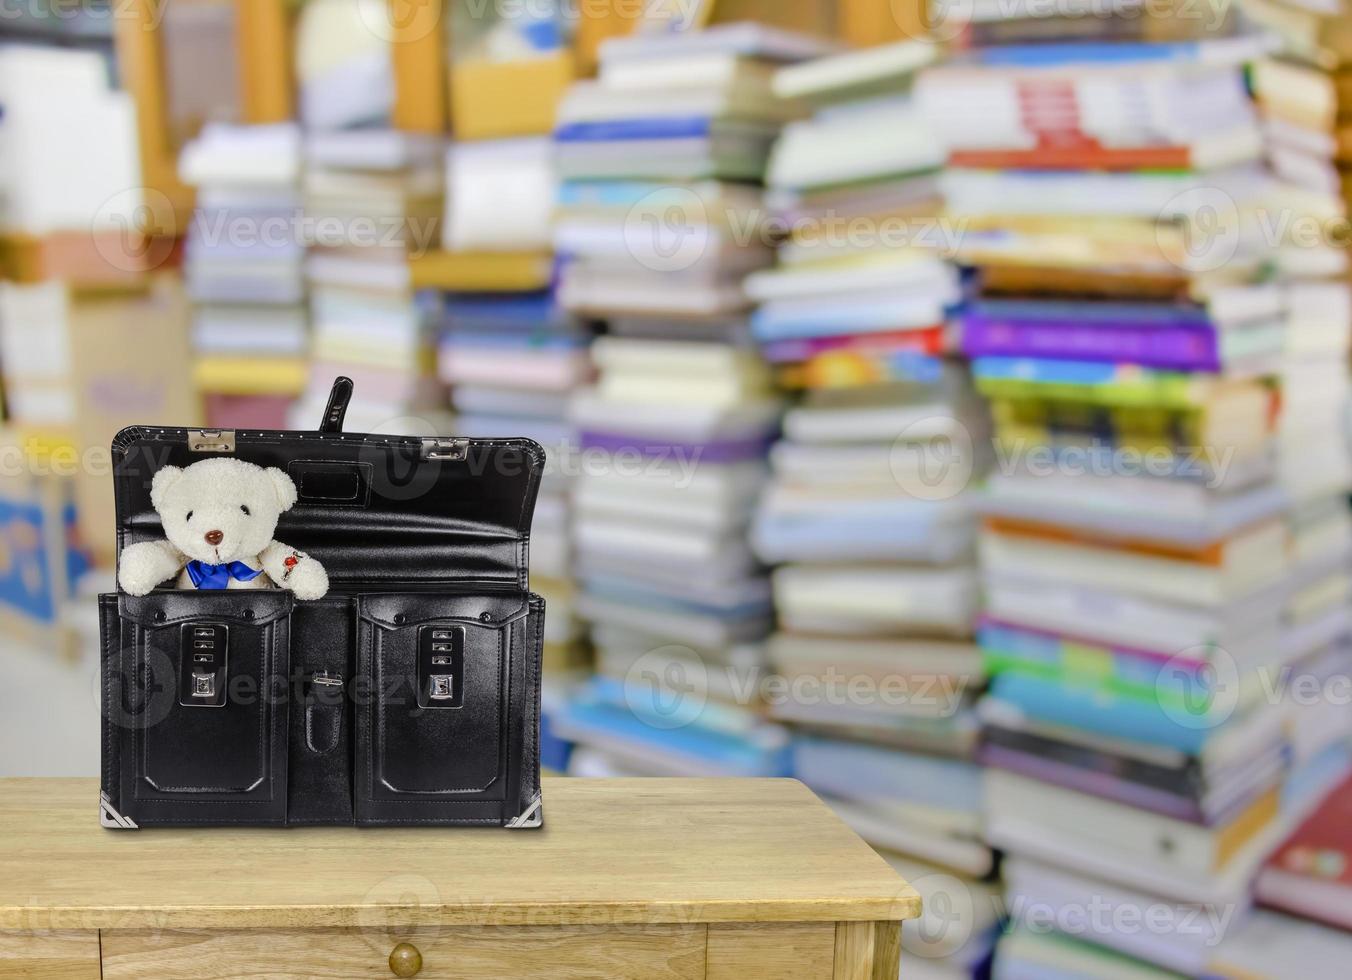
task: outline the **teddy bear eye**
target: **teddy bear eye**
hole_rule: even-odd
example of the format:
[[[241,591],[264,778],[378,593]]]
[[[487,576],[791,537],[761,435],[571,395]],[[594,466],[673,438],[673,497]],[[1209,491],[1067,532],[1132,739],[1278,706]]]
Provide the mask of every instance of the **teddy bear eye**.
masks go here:
[[[185,521],[191,521],[194,512],[190,511],[186,513]]]
[[[240,509],[245,516],[250,516],[250,512],[249,508],[245,505],[241,505]]]

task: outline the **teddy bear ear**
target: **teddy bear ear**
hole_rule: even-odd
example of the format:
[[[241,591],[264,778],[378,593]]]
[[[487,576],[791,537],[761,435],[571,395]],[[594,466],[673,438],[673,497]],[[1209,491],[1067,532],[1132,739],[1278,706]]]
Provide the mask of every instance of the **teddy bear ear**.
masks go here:
[[[177,466],[167,465],[158,470],[153,476],[150,495],[152,505],[158,512],[161,508],[166,494],[172,485],[176,483],[182,476],[184,471]]]
[[[273,483],[279,501],[281,513],[288,510],[298,501],[298,492],[294,482],[290,476],[281,469],[273,467],[266,469],[266,473]]]

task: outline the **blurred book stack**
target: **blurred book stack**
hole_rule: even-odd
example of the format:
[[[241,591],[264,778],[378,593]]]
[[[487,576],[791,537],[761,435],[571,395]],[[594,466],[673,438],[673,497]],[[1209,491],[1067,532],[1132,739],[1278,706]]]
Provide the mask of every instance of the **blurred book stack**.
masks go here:
[[[765,475],[765,453],[778,425],[780,404],[749,334],[742,278],[773,260],[764,232],[760,184],[770,143],[796,108],[777,100],[770,86],[775,66],[825,52],[821,41],[752,24],[731,24],[691,33],[636,35],[608,40],[601,48],[599,80],[575,84],[562,102],[555,137],[562,184],[555,242],[562,259],[560,298],[574,312],[608,321],[609,333],[592,346],[598,382],[574,397],[572,416],[582,443],[574,539],[582,615],[591,623],[599,675],[574,698],[566,717],[567,732],[585,747],[574,758],[574,771],[773,775],[788,771],[787,735],[762,720],[759,680],[772,613],[768,580],[748,545],[747,531]]]
[[[514,116],[493,111],[490,105],[505,98],[496,91],[461,92],[454,122],[456,140],[447,153],[446,211],[435,277],[446,290],[438,375],[451,389],[456,433],[470,437],[529,437],[547,450],[546,471],[536,503],[531,538],[531,587],[546,600],[542,710],[542,757],[546,766],[566,768],[569,746],[553,736],[554,721],[573,686],[591,674],[584,625],[577,614],[571,536],[578,433],[568,417],[571,392],[592,380],[591,324],[560,307],[554,289],[552,245],[557,186],[550,129],[560,90],[519,94],[532,107]],[[567,22],[558,14],[545,18],[501,19],[486,25],[467,17],[464,32],[452,35],[453,72],[530,73],[538,64],[567,56]]]
[[[1288,643],[1295,671],[1320,681],[1349,672],[1349,613],[1352,603],[1349,552],[1352,524],[1346,500],[1352,487],[1352,463],[1347,452],[1350,390],[1348,375],[1349,348],[1352,344],[1352,289],[1347,248],[1352,179],[1352,44],[1307,44],[1299,35],[1318,38],[1327,14],[1347,21],[1348,11],[1339,4],[1257,4],[1253,19],[1277,33],[1283,46],[1253,67],[1252,82],[1264,129],[1266,153],[1274,184],[1268,194],[1269,228],[1278,245],[1277,266],[1287,288],[1287,342],[1281,368],[1283,409],[1279,430],[1279,477],[1291,500],[1293,591],[1287,610]],[[1326,698],[1300,705],[1292,698],[1292,768],[1285,795],[1288,809],[1296,817],[1312,806],[1351,769],[1349,738],[1352,715]],[[1292,36],[1292,22],[1311,25]]]
[[[386,11],[381,4],[320,1],[303,7],[297,31],[297,62],[304,141],[303,197],[309,248],[305,263],[312,329],[312,351],[308,383],[292,414],[292,427],[307,428],[322,414],[334,376],[347,375],[356,383],[345,426],[354,432],[390,428],[429,436],[445,431],[445,398],[435,375],[435,334],[440,318],[439,296],[416,288],[410,264],[437,247],[443,209],[444,141],[440,135],[402,131],[392,126],[394,87],[389,36]]]
[[[1209,914],[1249,908],[1249,879],[1281,831],[1280,789],[1288,757],[1285,705],[1265,689],[1288,659],[1284,615],[1292,590],[1287,498],[1277,479],[1278,382],[1285,346],[1285,292],[1272,278],[1257,208],[1266,185],[1258,126],[1244,83],[1244,63],[1265,51],[1265,40],[1231,32],[1233,22],[1177,15],[1163,40],[1152,37],[1156,16],[1092,14],[1100,32],[1069,42],[1039,42],[1019,33],[1009,44],[969,47],[955,63],[926,72],[919,85],[923,104],[951,151],[943,186],[952,218],[963,230],[957,255],[976,272],[975,296],[962,315],[963,346],[994,417],[997,464],[980,506],[986,517],[978,540],[986,605],[978,635],[992,687],[981,703],[987,840],[1010,855],[1009,908],[1084,906],[1109,891],[1126,904]],[[1079,937],[1187,976],[1202,972],[1204,947],[1104,928]],[[1047,940],[1016,930],[996,954],[1000,976],[1048,976],[1052,960],[1030,968],[1027,947]],[[1147,967],[1069,965],[1067,975],[1127,975]],[[1115,957],[1089,948],[1076,954],[1107,964]]]
[[[786,230],[775,267],[750,276],[754,334],[782,386],[798,396],[769,455],[773,476],[759,506],[752,539],[759,558],[771,565],[779,629],[769,642],[770,663],[790,694],[771,703],[773,718],[794,727],[794,774],[823,796],[870,844],[932,886],[935,913],[965,902],[964,935],[920,923],[902,933],[909,970],[919,955],[923,976],[966,977],[980,969],[993,947],[996,909],[991,886],[976,881],[991,874],[995,859],[981,837],[981,771],[975,760],[975,700],[985,680],[973,634],[978,603],[970,482],[982,476],[976,456],[986,445],[984,411],[949,343],[946,315],[962,298],[957,271],[943,257],[939,172],[945,152],[909,94],[916,70],[935,61],[933,44],[909,42],[830,56],[780,70],[773,85],[781,98],[811,105],[812,118],[789,123],[774,149],[767,176],[767,198],[778,227]]]
[[[0,297],[0,368],[4,406],[0,444],[6,455],[0,481],[0,631],[16,648],[22,641],[50,656],[77,656],[70,603],[89,564],[88,540],[105,559],[114,550],[107,449],[117,428],[168,411],[192,424],[197,416],[187,388],[190,363],[183,328],[185,309],[181,288],[172,274],[151,274],[173,255],[145,214],[147,202],[140,177],[134,105],[128,95],[111,87],[107,60],[101,51],[11,44],[0,47]]]
[[[356,382],[356,395],[349,409],[347,427],[355,431],[370,431],[394,420],[415,416],[430,421],[428,436],[441,427],[430,416],[445,403],[434,374],[434,334],[440,314],[439,296],[415,289],[409,263],[434,246],[442,207],[443,149],[439,138],[382,128],[310,133],[306,136],[305,210],[316,237],[305,261],[313,332],[310,380],[294,424],[321,416],[333,377],[346,374]]]
[[[1258,877],[1255,889],[1258,899],[1265,904],[1292,914],[1347,930],[1352,930],[1352,776],[1338,783],[1320,804],[1273,854]]]
[[[6,281],[0,288],[0,341],[7,422],[28,427],[69,431],[77,415],[71,344],[65,321],[73,293],[82,288],[136,288],[143,251],[138,219],[145,202],[140,185],[133,101],[110,87],[105,57],[96,52],[11,44],[0,49],[0,139],[5,147],[0,170],[0,272]]]
[[[206,424],[215,427],[285,428],[288,409],[304,386],[309,343],[303,270],[305,251],[300,192],[302,153],[300,128],[290,123],[261,126],[217,124],[208,124],[182,152],[179,162],[180,180],[196,189],[196,207],[185,239],[184,276],[193,305],[192,326],[195,383],[203,398]]]

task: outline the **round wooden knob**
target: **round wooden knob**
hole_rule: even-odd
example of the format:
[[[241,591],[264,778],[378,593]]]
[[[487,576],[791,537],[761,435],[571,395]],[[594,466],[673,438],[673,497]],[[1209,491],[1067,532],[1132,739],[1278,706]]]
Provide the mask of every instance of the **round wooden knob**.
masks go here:
[[[396,976],[402,978],[410,978],[416,976],[421,970],[423,963],[422,956],[416,947],[408,943],[400,943],[394,947],[389,956],[389,965],[392,973]]]

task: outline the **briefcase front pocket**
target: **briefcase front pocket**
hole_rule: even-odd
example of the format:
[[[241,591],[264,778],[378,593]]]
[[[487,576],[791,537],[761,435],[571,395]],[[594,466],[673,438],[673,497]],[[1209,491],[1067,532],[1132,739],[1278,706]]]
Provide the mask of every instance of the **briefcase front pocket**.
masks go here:
[[[157,591],[144,597],[105,596],[102,603],[104,728],[105,758],[105,786],[116,787],[115,811],[140,823],[285,823],[287,784],[286,764],[290,698],[289,626],[294,599],[289,592],[256,590]]]
[[[509,758],[520,755],[521,733],[509,729],[510,699],[520,694],[531,649],[524,634],[531,604],[521,593],[491,596],[408,593],[359,596],[358,604],[358,668],[355,798],[357,823],[481,822],[498,823],[519,812],[520,776],[510,771]],[[510,752],[513,737],[518,751]]]

